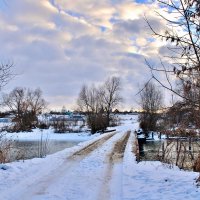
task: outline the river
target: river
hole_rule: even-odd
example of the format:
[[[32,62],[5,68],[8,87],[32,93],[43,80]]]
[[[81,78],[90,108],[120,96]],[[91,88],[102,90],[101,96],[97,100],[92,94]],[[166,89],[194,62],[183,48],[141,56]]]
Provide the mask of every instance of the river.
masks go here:
[[[69,148],[74,146],[81,142],[82,141],[65,141],[55,140],[35,141],[31,141],[25,140],[27,141],[17,141],[13,142],[11,150],[9,154],[9,162],[15,161],[18,160],[23,160],[40,157],[44,157],[47,155],[55,153],[62,150],[66,148]]]

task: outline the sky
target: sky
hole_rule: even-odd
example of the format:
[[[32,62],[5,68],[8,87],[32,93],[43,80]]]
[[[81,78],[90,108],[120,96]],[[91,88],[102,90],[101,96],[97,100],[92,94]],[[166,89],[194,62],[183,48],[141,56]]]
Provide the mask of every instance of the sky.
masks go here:
[[[156,2],[141,0],[142,1],[126,0],[58,0],[2,0],[0,4],[0,63],[13,62],[14,66],[13,70],[16,75],[14,79],[10,81],[2,91],[6,93],[17,87],[26,87],[34,89],[39,87],[43,92],[44,97],[49,104],[49,108],[59,110],[64,106],[68,109],[75,109],[77,96],[83,84],[92,85],[90,84],[100,85],[109,77],[116,76],[121,78],[122,86],[122,94],[124,98],[123,105],[119,106],[120,109],[129,109],[138,107],[136,94],[143,83],[149,79],[150,75],[148,68],[145,63],[145,58],[155,65],[159,63],[159,58],[164,52],[162,42],[153,38],[150,30],[144,18],[144,15],[156,30],[160,31],[164,25],[154,11],[158,10],[162,12]]]

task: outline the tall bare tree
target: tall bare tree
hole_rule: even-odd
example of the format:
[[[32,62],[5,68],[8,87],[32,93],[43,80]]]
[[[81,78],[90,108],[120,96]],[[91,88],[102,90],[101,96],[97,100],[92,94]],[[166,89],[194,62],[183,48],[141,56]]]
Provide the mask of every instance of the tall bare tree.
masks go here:
[[[157,0],[162,7],[165,7],[168,15],[166,17],[164,14],[158,13],[162,20],[167,23],[167,26],[165,32],[156,32],[154,28],[151,25],[147,19],[148,24],[155,36],[167,41],[171,45],[168,47],[171,52],[171,56],[167,57],[169,58],[171,64],[166,66],[162,61],[160,66],[152,66],[148,61],[147,63],[151,70],[152,74],[152,78],[158,82],[164,87],[186,100],[190,103],[196,106],[200,106],[198,99],[191,99],[190,96],[186,95],[192,88],[200,88],[200,24],[200,0]],[[175,90],[170,81],[170,76],[175,76],[183,82],[184,93],[180,93]],[[164,84],[158,77],[156,74],[157,72],[160,73],[160,72],[165,74],[168,84]]]
[[[178,112],[178,117],[191,120],[193,117],[193,123],[196,119],[197,127],[200,127],[200,80],[200,0],[157,0],[161,6],[165,8],[166,16],[163,11],[163,13],[158,13],[161,18],[167,25],[165,32],[156,32],[147,19],[148,24],[155,36],[159,38],[168,42],[168,48],[170,51],[169,57],[168,55],[167,60],[169,64],[165,64],[161,60],[160,66],[153,66],[147,62],[147,63],[151,70],[152,78],[165,88],[171,91],[175,94],[182,98],[182,100],[178,102],[173,106],[171,110],[176,119],[177,114]],[[171,131],[167,131],[176,136],[181,136],[188,137],[189,144],[191,141],[191,137],[195,140],[196,132],[191,130],[186,131],[187,126],[182,126],[177,130]],[[170,77],[178,79],[182,85],[182,90],[177,90],[173,86],[172,82],[170,81]],[[164,74],[168,83],[166,84],[162,82],[156,74],[160,73]],[[196,161],[196,165],[200,166],[200,161],[198,158]],[[187,121],[183,123],[186,125]],[[168,155],[172,155],[170,152]],[[200,178],[199,176],[198,180],[199,182]],[[185,161],[185,154],[184,159]],[[178,144],[178,138],[177,141]]]
[[[3,95],[3,104],[9,108],[14,114],[15,115],[14,120],[16,122],[16,126],[15,127],[16,131],[25,131],[30,130],[35,126],[37,122],[37,118],[38,114],[42,112],[42,111],[46,106],[46,102],[43,98],[42,95],[42,91],[39,89],[34,90],[23,88],[18,88],[20,87],[16,88],[8,94]]]
[[[140,93],[140,104],[143,112],[140,114],[139,118],[140,126],[144,131],[147,134],[148,131],[155,131],[156,129],[156,125],[158,118],[158,111],[162,108],[163,104],[163,96],[161,91],[157,88],[155,84],[151,83],[147,83],[149,84],[146,84],[142,91]]]
[[[109,125],[110,119],[110,115],[113,109],[122,102],[123,99],[120,93],[121,91],[121,82],[119,77],[113,77],[106,80],[106,81],[100,89],[101,99],[102,108],[104,109],[106,113],[107,125],[108,127]]]

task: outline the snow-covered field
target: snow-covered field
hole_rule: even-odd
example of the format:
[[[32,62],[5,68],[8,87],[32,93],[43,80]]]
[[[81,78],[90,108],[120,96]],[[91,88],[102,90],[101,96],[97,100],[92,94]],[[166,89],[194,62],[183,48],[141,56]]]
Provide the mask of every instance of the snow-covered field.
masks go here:
[[[184,199],[195,200],[200,198],[200,189],[195,186],[195,179],[198,175],[198,173],[181,171],[176,168],[170,169],[159,162],[141,162],[137,164],[133,153],[134,137],[133,131],[138,128],[137,120],[135,116],[126,115],[123,119],[123,124],[117,128],[116,133],[107,133],[94,138],[88,141],[80,143],[76,146],[64,150],[48,156],[42,159],[35,159],[6,164],[8,170],[0,170],[0,200],[54,200],[141,200],[154,200],[158,199],[169,200],[173,199],[180,200]]]
[[[43,139],[55,140],[70,141],[85,141],[93,138],[99,135],[99,134],[92,135],[88,132],[72,133],[58,134],[60,133],[54,133],[54,130],[52,129],[46,129],[42,130],[38,129],[33,129],[33,131],[32,132],[28,132],[10,133],[6,133],[6,137],[12,138],[14,140],[18,140],[22,141],[29,140],[29,141],[33,140],[40,140],[42,136]]]

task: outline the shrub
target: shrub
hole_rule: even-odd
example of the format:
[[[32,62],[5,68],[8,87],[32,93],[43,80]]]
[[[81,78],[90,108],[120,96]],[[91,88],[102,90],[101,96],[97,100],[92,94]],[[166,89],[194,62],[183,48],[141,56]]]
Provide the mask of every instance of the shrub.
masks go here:
[[[12,139],[8,139],[6,138],[4,133],[0,133],[0,163],[4,163],[9,162],[10,158],[10,154],[11,150],[13,147],[13,141]]]

